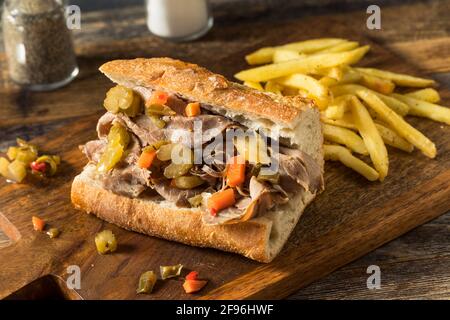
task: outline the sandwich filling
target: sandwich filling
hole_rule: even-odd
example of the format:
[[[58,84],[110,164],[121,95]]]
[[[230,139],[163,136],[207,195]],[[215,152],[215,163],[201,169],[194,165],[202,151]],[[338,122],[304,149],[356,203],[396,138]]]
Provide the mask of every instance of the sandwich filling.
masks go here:
[[[213,112],[214,107],[193,101],[189,101],[178,95],[141,87],[129,88],[117,86],[108,91],[104,104],[108,111],[99,120],[97,126],[98,139],[86,143],[81,149],[92,164],[96,165],[96,179],[100,181],[103,187],[117,194],[135,198],[148,195],[157,196],[179,207],[201,208],[203,223],[212,225],[243,222],[262,214],[266,211],[285,203],[294,195],[307,191],[315,193],[323,189],[323,181],[320,167],[312,157],[301,151],[282,144],[277,140],[264,134],[263,129],[257,131],[249,130],[240,123]]]

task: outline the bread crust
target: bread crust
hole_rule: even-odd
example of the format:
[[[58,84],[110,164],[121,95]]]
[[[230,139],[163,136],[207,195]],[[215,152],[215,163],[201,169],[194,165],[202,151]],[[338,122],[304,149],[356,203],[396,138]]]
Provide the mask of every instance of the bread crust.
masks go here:
[[[141,86],[176,93],[190,100],[199,101],[214,107],[219,106],[229,110],[252,116],[256,118],[266,118],[290,128],[294,128],[298,122],[299,116],[304,108],[311,108],[315,106],[311,100],[298,96],[281,96],[263,92],[229,81],[224,77],[197,65],[169,58],[139,58],[130,60],[113,60],[102,65],[99,70],[116,83],[125,83],[131,86]]]
[[[226,251],[240,254],[252,259],[263,262],[268,262],[273,258],[269,256],[268,247],[269,238],[272,225],[272,221],[263,217],[255,219],[242,223],[230,225],[221,225],[209,226],[202,223],[201,211],[196,209],[164,207],[156,202],[139,198],[134,199],[115,194],[89,181],[82,173],[74,179],[71,190],[71,200],[76,208],[95,215],[102,219],[126,229],[194,246],[215,248]]]

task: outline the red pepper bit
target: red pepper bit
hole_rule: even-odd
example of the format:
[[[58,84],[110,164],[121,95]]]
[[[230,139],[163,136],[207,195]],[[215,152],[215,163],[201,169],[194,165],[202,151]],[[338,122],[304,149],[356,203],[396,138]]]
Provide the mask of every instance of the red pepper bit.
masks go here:
[[[186,275],[185,279],[188,280],[197,280],[198,276],[198,272],[196,271],[191,271],[190,273]]]
[[[217,216],[217,210],[213,208],[211,208],[210,211],[211,215],[215,217]]]
[[[40,172],[44,173],[46,169],[46,163],[44,162],[38,162],[32,161],[30,165],[31,169],[36,172]]]

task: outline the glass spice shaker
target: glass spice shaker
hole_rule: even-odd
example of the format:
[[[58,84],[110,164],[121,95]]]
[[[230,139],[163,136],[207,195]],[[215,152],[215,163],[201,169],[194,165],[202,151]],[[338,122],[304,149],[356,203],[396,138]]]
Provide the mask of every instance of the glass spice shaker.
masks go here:
[[[146,0],[147,10],[147,25],[151,33],[161,38],[179,42],[184,41],[190,41],[199,38],[207,33],[213,27],[213,17],[211,14],[208,0]]]
[[[64,0],[5,0],[2,15],[4,44],[8,62],[9,74],[13,81],[32,90],[40,91],[51,90],[64,86],[76,77],[78,71],[71,33],[66,24]]]

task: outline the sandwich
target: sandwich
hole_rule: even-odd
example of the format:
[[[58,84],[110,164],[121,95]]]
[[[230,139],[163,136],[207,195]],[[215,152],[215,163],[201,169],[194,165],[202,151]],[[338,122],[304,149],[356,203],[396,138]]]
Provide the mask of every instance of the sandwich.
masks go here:
[[[169,58],[114,60],[101,65],[100,71],[116,84],[107,92],[104,104],[107,111],[99,120],[97,126],[98,139],[91,141],[80,147],[89,162],[74,180],[71,189],[71,198],[75,207],[126,229],[194,246],[214,248],[243,255],[260,262],[270,262],[281,250],[305,208],[324,188],[323,177],[322,131],[319,112],[313,101],[301,96],[282,96],[263,92],[232,82],[197,65]]]

